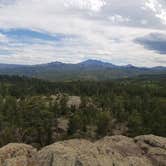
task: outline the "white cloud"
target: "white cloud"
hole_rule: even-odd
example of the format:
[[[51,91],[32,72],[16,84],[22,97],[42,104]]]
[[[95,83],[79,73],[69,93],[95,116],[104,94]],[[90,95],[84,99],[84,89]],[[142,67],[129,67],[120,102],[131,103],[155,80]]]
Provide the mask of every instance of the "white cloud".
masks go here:
[[[86,9],[94,11],[98,11],[106,4],[105,0],[72,0],[68,1],[70,0],[65,0],[65,1],[64,3],[66,7],[74,7],[82,9]]]
[[[127,17],[124,17],[120,15],[116,15],[118,14],[111,16],[110,15],[109,19],[112,23],[116,24],[117,23],[121,23],[128,22],[131,20]]]
[[[159,2],[156,0],[147,0],[145,3],[145,5],[149,8],[154,12],[158,12],[157,8],[161,8],[162,7],[160,3],[159,5]]]
[[[148,2],[145,3],[146,7],[147,7],[152,10],[155,14],[155,16],[159,18],[162,22],[164,24],[166,24],[166,7],[163,6],[162,3],[161,4],[159,0],[145,0]]]
[[[18,40],[12,40],[9,35],[7,45],[0,45],[0,50],[4,49],[4,48],[13,53],[12,55],[0,55],[0,62],[21,63],[28,64],[43,63],[52,61],[77,62],[87,58],[94,58],[109,61],[118,64],[124,64],[131,63],[135,65],[145,66],[146,65],[150,66],[159,65],[161,61],[165,61],[165,57],[152,51],[148,50],[141,46],[133,42],[134,39],[157,31],[165,34],[165,30],[159,29],[161,28],[156,29],[156,26],[163,26],[157,23],[155,17],[153,18],[147,10],[143,11],[142,6],[143,4],[145,8],[145,1],[128,0],[124,2],[120,0],[27,0],[15,0],[12,2],[1,5],[0,12],[0,27],[4,29],[16,28],[14,29],[23,28],[48,33],[51,35],[60,34],[66,35],[68,37],[61,41],[56,42],[52,41],[35,41],[31,44],[25,44]],[[153,5],[149,5],[154,14],[154,9]],[[0,35],[0,40],[5,41],[1,36]],[[156,23],[156,25],[151,25],[151,22]],[[147,0],[146,7],[148,2]]]
[[[143,19],[142,21],[141,19],[141,24],[146,25],[148,24],[148,21]]]

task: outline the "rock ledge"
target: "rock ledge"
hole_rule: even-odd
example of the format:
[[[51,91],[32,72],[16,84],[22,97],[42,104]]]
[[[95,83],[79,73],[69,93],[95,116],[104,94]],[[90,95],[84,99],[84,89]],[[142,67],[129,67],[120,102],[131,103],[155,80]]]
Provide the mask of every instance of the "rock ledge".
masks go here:
[[[55,143],[44,148],[38,151],[31,146],[23,144],[9,144],[5,146],[0,149],[0,166],[166,166],[166,138],[156,136],[152,135],[147,135],[139,136],[134,138],[130,138],[123,136],[119,135],[119,136],[106,137],[93,143],[89,141],[82,139],[76,139],[65,141]]]

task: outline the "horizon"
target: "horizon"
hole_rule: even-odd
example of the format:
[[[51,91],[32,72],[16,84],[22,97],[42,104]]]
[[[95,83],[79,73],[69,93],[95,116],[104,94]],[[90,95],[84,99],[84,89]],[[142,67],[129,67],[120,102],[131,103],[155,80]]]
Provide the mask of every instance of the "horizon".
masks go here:
[[[94,62],[105,63],[119,67],[127,67],[127,66],[139,68],[154,68],[161,67],[166,68],[166,66],[154,66],[150,67],[144,66],[136,66],[132,64],[128,64],[120,65],[114,64],[110,62],[100,60],[96,59],[86,59],[88,60],[79,61],[81,62],[72,63],[68,62],[70,63],[58,61],[54,61],[46,63],[32,64],[23,64],[7,63],[0,63],[0,65],[11,65],[26,66],[37,66],[50,64],[59,63],[68,65],[69,64],[74,65],[84,63],[89,61]]]
[[[0,0],[0,63],[6,64],[29,65],[45,64],[53,62],[71,63],[76,64],[90,59],[99,60],[103,62],[110,63],[120,66],[131,64],[131,65],[139,67],[149,67],[166,66],[166,2],[163,0],[129,0],[122,2],[119,0],[40,0]]]

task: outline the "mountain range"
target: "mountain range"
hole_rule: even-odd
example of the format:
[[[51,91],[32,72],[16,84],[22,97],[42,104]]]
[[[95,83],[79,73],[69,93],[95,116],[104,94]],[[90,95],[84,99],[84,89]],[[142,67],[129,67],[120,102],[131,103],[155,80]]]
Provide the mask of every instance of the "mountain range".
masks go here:
[[[97,81],[102,80],[108,80],[125,78],[129,78],[142,75],[151,75],[166,74],[166,67],[154,67],[150,68],[144,67],[138,67],[131,65],[122,66],[118,66],[113,64],[100,61],[96,60],[88,60],[80,63],[74,64],[65,63],[59,62],[54,62],[45,64],[33,65],[26,65],[4,64],[0,64],[0,74],[7,75],[15,75],[32,77],[49,80],[52,81],[66,81],[87,80],[93,80]]]

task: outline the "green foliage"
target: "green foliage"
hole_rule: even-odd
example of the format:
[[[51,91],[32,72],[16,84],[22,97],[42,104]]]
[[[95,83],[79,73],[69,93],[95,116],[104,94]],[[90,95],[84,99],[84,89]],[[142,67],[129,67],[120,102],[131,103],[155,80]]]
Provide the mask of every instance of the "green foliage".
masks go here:
[[[55,141],[54,135],[57,131],[58,125],[57,123],[59,118],[66,118],[69,122],[68,130],[64,138],[79,137],[83,137],[95,139],[103,136],[112,134],[115,127],[119,124],[127,124],[128,130],[125,134],[130,136],[134,136],[142,134],[155,134],[161,136],[166,136],[166,79],[162,77],[143,77],[132,79],[124,79],[115,81],[97,82],[58,82],[54,83],[31,78],[12,76],[13,77],[5,76],[0,76],[0,147],[10,142],[22,142],[36,145],[38,147],[47,145]],[[82,102],[79,108],[73,106],[72,108],[67,107],[68,96],[72,96],[70,95],[81,96]],[[57,99],[52,99],[51,95],[58,95]]]
[[[112,122],[111,116],[109,112],[102,112],[98,115],[97,128],[97,134],[100,136],[104,136],[109,134],[111,127],[111,120]]]
[[[85,126],[86,127],[83,120],[82,116],[80,114],[76,114],[70,118],[69,129],[69,131],[68,131],[70,135],[72,135],[76,133],[77,132],[79,132],[85,130]]]

